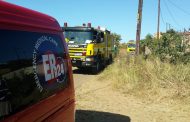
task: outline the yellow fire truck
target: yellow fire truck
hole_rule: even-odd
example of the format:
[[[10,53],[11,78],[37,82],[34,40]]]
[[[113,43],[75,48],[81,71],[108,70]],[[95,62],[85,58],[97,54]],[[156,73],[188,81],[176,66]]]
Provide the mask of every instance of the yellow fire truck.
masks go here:
[[[64,27],[62,29],[64,33],[65,38],[68,44],[69,52],[70,58],[71,56],[72,66],[80,68],[86,68],[88,67],[92,69],[92,71],[97,73],[102,67],[104,67],[111,62],[112,62],[115,52],[114,51],[114,38],[110,31],[107,30],[107,29],[99,27],[97,28],[91,27],[91,23],[89,23],[88,22],[87,27],[84,23],[83,26],[69,27],[67,27],[67,23],[64,23]]]
[[[129,41],[127,44],[127,52],[130,52],[128,53],[133,52],[134,54],[136,47],[136,45],[134,41]]]

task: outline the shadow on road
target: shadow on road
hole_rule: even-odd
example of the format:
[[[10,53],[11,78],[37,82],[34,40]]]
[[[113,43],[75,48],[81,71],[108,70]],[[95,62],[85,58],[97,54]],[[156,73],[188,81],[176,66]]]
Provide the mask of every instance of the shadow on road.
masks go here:
[[[92,75],[93,74],[91,70],[92,69],[87,68],[77,69],[79,68],[74,68],[73,71],[74,74],[81,74]]]
[[[74,74],[78,74],[91,75],[96,75],[101,73],[104,69],[102,69],[97,73],[93,73],[92,69],[88,68],[76,69],[78,68],[74,69],[73,68],[73,72]]]
[[[128,122],[132,121],[130,119],[130,117],[118,114],[111,113],[105,112],[92,111],[84,110],[76,110],[76,122]]]

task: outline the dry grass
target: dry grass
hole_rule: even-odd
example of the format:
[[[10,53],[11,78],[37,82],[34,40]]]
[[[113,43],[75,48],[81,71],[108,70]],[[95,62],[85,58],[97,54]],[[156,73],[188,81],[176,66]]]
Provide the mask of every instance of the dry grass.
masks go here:
[[[127,54],[123,50],[117,58],[116,58],[114,63],[105,69],[103,73],[100,75],[100,79],[108,79],[113,82],[112,83],[113,87],[122,92],[126,94],[134,95],[141,98],[145,98],[150,100],[151,101],[155,101],[159,102],[165,100],[179,101],[185,103],[189,103],[190,101],[190,64],[186,65],[181,64],[175,65],[160,62],[158,59],[153,58],[146,60],[145,61],[142,57],[138,57],[135,59],[131,57],[130,56],[130,60],[128,59],[127,58]]]

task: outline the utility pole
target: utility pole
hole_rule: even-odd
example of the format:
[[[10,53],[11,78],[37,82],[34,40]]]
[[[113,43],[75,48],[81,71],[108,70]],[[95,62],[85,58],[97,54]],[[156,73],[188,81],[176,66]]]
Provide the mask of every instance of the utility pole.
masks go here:
[[[169,31],[171,28],[171,24],[169,24]]]
[[[166,21],[166,33],[168,29],[168,23]]]
[[[157,39],[159,39],[160,31],[160,0],[158,0],[158,16],[157,29]]]
[[[136,36],[136,51],[135,49],[136,53],[135,51],[136,55],[139,55],[140,41],[141,28],[142,16],[142,12],[143,0],[139,0],[138,7],[137,21],[137,25]]]

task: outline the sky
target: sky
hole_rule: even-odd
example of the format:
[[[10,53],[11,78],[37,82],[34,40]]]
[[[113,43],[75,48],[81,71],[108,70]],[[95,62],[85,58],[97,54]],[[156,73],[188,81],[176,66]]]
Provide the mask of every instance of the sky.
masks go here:
[[[76,26],[81,25],[84,23],[91,23],[94,28],[100,26],[105,27],[113,32],[120,34],[122,38],[121,42],[126,42],[130,40],[135,40],[136,38],[137,15],[138,5],[138,0],[5,0],[5,1],[38,11],[49,15],[57,19],[60,25],[63,26],[64,22],[68,22],[68,26]],[[170,23],[170,27],[178,31],[182,31],[185,28],[190,28],[190,9],[189,4],[190,6],[190,0],[161,0],[161,8],[160,27],[160,31],[165,32],[167,27],[168,29]],[[146,34],[152,34],[156,33],[157,29],[157,22],[158,0],[144,0],[143,5],[141,39],[145,38]]]

